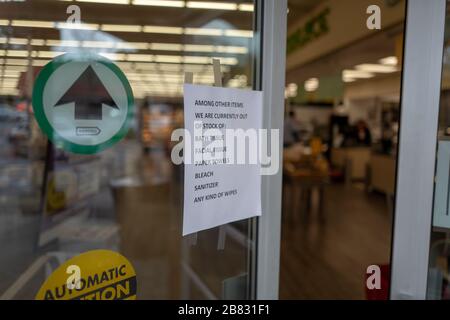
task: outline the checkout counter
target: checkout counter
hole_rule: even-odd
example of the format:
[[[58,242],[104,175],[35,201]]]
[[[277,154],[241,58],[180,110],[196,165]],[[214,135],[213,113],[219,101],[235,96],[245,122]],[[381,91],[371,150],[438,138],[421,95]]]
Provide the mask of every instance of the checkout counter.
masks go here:
[[[348,147],[346,148],[333,148],[331,151],[331,162],[334,167],[341,169],[345,173],[346,183],[359,182],[365,182],[368,190],[375,190],[389,196],[393,197],[395,189],[395,179],[396,159],[395,155],[383,153],[375,150],[369,147]]]

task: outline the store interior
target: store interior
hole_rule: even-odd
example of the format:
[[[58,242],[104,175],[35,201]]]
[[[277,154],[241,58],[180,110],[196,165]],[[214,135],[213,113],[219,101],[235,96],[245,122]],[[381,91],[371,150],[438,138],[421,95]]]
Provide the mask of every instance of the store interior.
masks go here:
[[[450,22],[450,16],[449,3],[447,0],[447,6],[443,47],[443,63],[441,79],[440,106],[438,120],[438,129],[437,136],[438,142],[436,154],[436,182],[433,215],[434,215],[431,233],[430,250],[428,274],[427,299],[438,300],[450,300],[448,275],[449,271],[449,253],[448,249],[449,241],[449,237],[448,226],[440,223],[437,217],[448,214],[448,209],[442,209],[442,201],[446,202],[446,196],[448,193],[448,184],[445,182],[448,177],[448,173],[443,172],[442,168],[447,168],[445,155],[443,158],[445,147],[449,140],[450,132],[449,112],[450,110],[449,100],[450,94],[450,66],[449,62],[450,46],[450,31],[448,27]],[[446,185],[447,190],[442,192],[441,186]]]
[[[400,98],[404,9],[404,1],[394,2],[390,5],[378,1],[384,19],[381,30],[369,30],[366,26],[365,8],[373,3],[365,1],[289,1],[287,70],[286,77],[286,104],[283,185],[283,218],[280,275],[280,299],[386,299],[388,291],[386,287],[375,295],[366,291],[366,270],[371,265],[381,266],[383,282],[388,283],[390,259]]]
[[[44,280],[62,261],[81,252],[97,248],[105,248],[121,252],[135,266],[139,283],[138,299],[239,299],[251,296],[251,273],[255,247],[254,220],[242,221],[181,238],[183,187],[183,167],[172,164],[170,157],[172,131],[183,126],[183,85],[185,72],[193,72],[195,84],[213,85],[212,58],[220,58],[224,87],[252,89],[255,62],[254,7],[249,1],[212,2],[200,1],[172,1],[170,6],[153,5],[137,0],[114,4],[93,1],[82,3],[82,27],[74,28],[66,24],[68,1],[31,0],[0,3],[0,146],[0,299],[32,299]],[[359,0],[289,0],[285,105],[276,106],[285,109],[283,183],[280,276],[280,299],[382,299],[387,297],[387,290],[374,297],[365,288],[367,267],[374,264],[382,266],[383,281],[387,281],[390,261],[400,96],[405,1]],[[31,98],[35,78],[43,66],[61,53],[91,50],[112,60],[126,73],[132,87],[136,106],[130,131],[120,143],[98,155],[82,156],[62,151],[47,141],[34,119]],[[383,9],[382,30],[368,30],[366,7],[376,3]]]
[[[181,234],[183,201],[183,167],[170,161],[172,131],[183,126],[183,85],[186,72],[192,72],[194,84],[213,85],[212,58],[220,59],[223,86],[235,88],[251,88],[253,79],[253,3],[246,1],[221,2],[189,1],[91,1],[87,2],[42,0],[31,0],[24,2],[13,1],[0,3],[0,239],[2,243],[0,257],[0,299],[32,299],[46,278],[64,261],[83,252],[94,249],[106,249],[119,252],[129,260],[136,270],[138,281],[138,299],[196,299],[244,298],[248,296],[248,253],[254,245],[247,235],[251,224],[247,220],[208,230],[183,238]],[[31,103],[32,93],[36,77],[42,67],[61,54],[91,52],[110,59],[122,70],[129,81],[135,98],[134,110],[128,134],[115,146],[97,154],[81,155],[65,151],[51,143],[37,125]],[[69,5],[79,5],[81,23],[73,25],[76,13]],[[90,92],[79,92],[80,96]]]

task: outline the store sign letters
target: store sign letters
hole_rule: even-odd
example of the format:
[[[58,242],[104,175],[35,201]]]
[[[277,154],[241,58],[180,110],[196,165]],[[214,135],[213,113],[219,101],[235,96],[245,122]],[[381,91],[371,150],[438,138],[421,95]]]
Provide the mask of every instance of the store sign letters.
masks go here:
[[[288,36],[287,41],[287,53],[290,53],[304,46],[314,40],[329,32],[329,27],[328,16],[330,13],[330,9],[326,8],[318,14],[309,20],[301,27],[296,30]]]
[[[137,292],[137,282],[136,273],[131,263],[122,255],[116,252],[108,250],[93,250],[81,254],[70,259],[58,267],[45,281],[36,295],[35,300],[135,300]]]

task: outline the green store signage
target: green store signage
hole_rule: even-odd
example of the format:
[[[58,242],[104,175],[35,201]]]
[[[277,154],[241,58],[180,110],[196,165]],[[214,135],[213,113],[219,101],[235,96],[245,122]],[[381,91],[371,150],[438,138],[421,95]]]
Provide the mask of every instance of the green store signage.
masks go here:
[[[326,8],[318,14],[309,20],[301,27],[288,36],[287,43],[287,53],[291,53],[297,49],[302,47],[309,43],[313,40],[318,38],[325,34],[329,31],[328,16],[330,12],[330,8]]]

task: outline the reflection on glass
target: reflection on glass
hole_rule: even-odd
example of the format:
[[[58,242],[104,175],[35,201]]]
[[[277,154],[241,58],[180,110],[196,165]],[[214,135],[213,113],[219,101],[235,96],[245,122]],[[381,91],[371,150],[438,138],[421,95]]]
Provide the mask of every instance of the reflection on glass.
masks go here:
[[[99,248],[118,251],[130,260],[137,273],[138,299],[215,298],[248,298],[247,277],[249,273],[249,221],[244,221],[226,226],[225,237],[216,229],[201,232],[195,237],[181,238],[183,168],[170,162],[171,131],[183,126],[182,88],[185,72],[194,72],[194,84],[213,85],[212,57],[220,58],[225,86],[249,88],[253,77],[253,3],[232,0],[226,8],[210,5],[206,8],[185,7],[185,1],[173,1],[168,5],[154,6],[145,1],[134,0],[123,4],[110,4],[98,2],[76,3],[81,8],[81,22],[75,24],[67,22],[66,8],[72,4],[60,1],[30,0],[25,2],[0,3],[0,241],[0,297],[10,299],[32,299],[48,275],[67,259],[80,253]],[[135,109],[127,136],[113,147],[94,155],[82,155],[66,152],[49,142],[36,123],[31,103],[34,82],[41,69],[54,58],[65,53],[83,54],[93,52],[113,61],[128,77],[135,99]],[[18,287],[16,280],[30,268],[36,271]]]
[[[440,209],[442,189],[441,186],[445,185],[448,194],[448,174],[444,175],[440,169],[437,169],[435,183],[435,194],[433,210],[433,220],[429,258],[427,299],[440,300],[446,300],[450,299],[449,264],[450,253],[449,249],[450,241],[448,235],[448,227],[445,226],[445,221],[441,220],[439,216],[442,210]],[[441,93],[438,128],[438,139],[437,168],[446,167],[441,164],[445,156],[443,152],[450,141],[450,122],[448,117],[450,110],[450,37],[449,22],[448,1],[447,6],[446,23],[444,41],[444,51],[442,72]],[[444,198],[449,199],[445,194]]]

